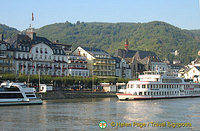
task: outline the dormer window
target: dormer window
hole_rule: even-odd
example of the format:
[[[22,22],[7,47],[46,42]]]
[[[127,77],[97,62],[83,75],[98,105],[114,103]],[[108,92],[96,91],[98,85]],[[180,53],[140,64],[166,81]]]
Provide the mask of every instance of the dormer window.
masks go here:
[[[42,55],[43,51],[42,48],[40,48],[40,52]]]
[[[36,53],[38,53],[38,47],[36,47]]]

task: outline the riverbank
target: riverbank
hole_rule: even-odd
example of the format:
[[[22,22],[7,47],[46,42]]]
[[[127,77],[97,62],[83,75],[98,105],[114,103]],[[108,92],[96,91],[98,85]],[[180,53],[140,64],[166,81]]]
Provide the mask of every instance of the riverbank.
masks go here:
[[[39,94],[43,100],[58,99],[66,99],[81,98],[97,98],[112,97],[117,97],[116,94],[117,93],[105,92],[99,92],[83,91],[50,91],[52,92],[40,93]]]

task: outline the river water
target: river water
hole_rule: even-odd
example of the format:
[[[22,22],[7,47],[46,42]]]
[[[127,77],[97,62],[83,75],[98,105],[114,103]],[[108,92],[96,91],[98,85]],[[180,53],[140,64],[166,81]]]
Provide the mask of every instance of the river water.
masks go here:
[[[46,131],[50,130],[54,131],[64,130],[68,131],[75,130],[89,130],[93,131],[100,130],[104,130],[98,126],[100,121],[104,120],[107,124],[106,130],[153,130],[158,131],[162,130],[167,131],[174,130],[178,130],[182,131],[187,130],[191,130],[200,131],[200,98],[191,98],[173,99],[151,100],[127,101],[120,101],[116,98],[87,98],[83,99],[72,99],[52,100],[48,100],[44,101],[43,105],[19,106],[6,106],[0,107],[0,130],[11,131],[33,131],[37,130],[42,131]],[[169,127],[173,123],[181,123],[183,124],[188,123],[192,125],[189,127]],[[147,124],[143,127],[138,127],[140,123]],[[167,125],[160,125],[163,123]],[[133,125],[134,122],[137,125]],[[158,128],[158,123],[160,126]]]

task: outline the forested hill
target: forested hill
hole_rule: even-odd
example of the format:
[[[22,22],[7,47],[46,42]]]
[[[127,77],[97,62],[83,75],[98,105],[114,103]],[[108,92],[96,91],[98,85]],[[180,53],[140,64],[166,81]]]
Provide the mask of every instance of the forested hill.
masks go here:
[[[103,49],[112,54],[119,48],[124,48],[125,39],[128,38],[129,42],[129,49],[136,50],[140,50],[155,51],[158,56],[163,60],[167,59],[170,60],[177,59],[175,60],[180,60],[186,64],[194,60],[197,56],[197,51],[200,50],[200,33],[197,31],[183,30],[167,23],[163,22],[156,21],[147,23],[102,23],[96,22],[90,23],[78,22],[74,24],[69,22],[61,23],[57,23],[45,26],[36,30],[37,35],[45,37],[52,41],[59,40],[61,43],[72,44],[74,48],[80,45],[90,47],[94,47]],[[175,59],[171,52],[175,51],[177,49],[181,54],[177,57]]]
[[[63,23],[58,23],[50,25],[45,26],[37,30],[38,35],[44,36],[51,40],[58,40],[63,43],[72,44],[74,48],[79,45],[91,47],[95,47],[103,49],[107,51],[112,54],[118,49],[123,47],[126,37],[129,41],[129,49],[136,50],[142,50],[155,51],[160,58],[164,60],[167,59],[171,60],[175,58],[170,52],[177,50],[180,52],[180,56],[174,59],[180,59],[183,63],[188,63],[196,57],[198,49],[200,51],[200,38],[198,34],[187,30],[183,30],[172,25],[163,22],[155,21],[154,22],[144,23],[91,23],[77,22],[75,25],[69,22]]]
[[[20,32],[17,30],[18,29],[12,28],[3,24],[0,24],[0,34],[3,34],[5,39],[7,39],[17,34],[18,33]]]

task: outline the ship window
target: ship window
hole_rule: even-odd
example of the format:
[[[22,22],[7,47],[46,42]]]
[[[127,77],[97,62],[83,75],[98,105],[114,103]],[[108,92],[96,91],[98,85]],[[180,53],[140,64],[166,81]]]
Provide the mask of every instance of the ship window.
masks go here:
[[[0,93],[0,99],[5,99],[6,97],[6,99],[19,98],[24,98],[22,94],[20,93]]]
[[[144,92],[144,95],[146,95],[146,92]]]
[[[142,92],[139,92],[139,95],[142,95]]]
[[[35,97],[35,95],[25,95],[28,97]]]
[[[19,88],[18,88],[14,86],[10,86],[12,87],[5,89],[8,91],[20,91]]]

